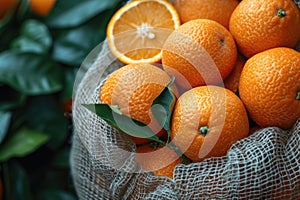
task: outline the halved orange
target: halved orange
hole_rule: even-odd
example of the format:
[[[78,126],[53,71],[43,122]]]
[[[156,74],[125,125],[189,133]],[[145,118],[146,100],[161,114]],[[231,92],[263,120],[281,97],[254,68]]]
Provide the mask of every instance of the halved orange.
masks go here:
[[[164,0],[137,0],[130,2],[118,10],[111,19],[107,28],[107,36],[109,48],[115,57],[125,64],[136,63],[151,63],[161,61],[161,52],[164,42],[172,31],[179,27],[180,21],[178,14],[172,4]]]

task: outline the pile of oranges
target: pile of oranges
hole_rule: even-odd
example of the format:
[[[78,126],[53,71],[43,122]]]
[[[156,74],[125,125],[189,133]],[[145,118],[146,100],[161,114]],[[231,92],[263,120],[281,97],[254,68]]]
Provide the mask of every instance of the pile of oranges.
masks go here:
[[[145,124],[159,137],[166,142],[165,146],[154,144],[148,139],[130,136],[137,145],[137,161],[144,169],[152,171],[157,175],[173,177],[173,168],[187,158],[192,162],[200,162],[206,158],[224,156],[232,144],[248,136],[252,125],[263,127],[277,126],[283,129],[289,129],[300,116],[300,54],[295,48],[300,38],[300,10],[292,0],[230,0],[226,1],[212,0],[175,0],[171,2],[164,0],[134,0],[122,7],[112,18],[107,28],[107,38],[111,52],[125,65],[108,76],[102,87],[100,93],[100,99],[102,103],[118,107],[121,113]],[[154,101],[170,83],[172,77],[176,77],[171,91],[175,96],[174,103],[169,111],[171,116],[169,129],[161,126],[151,111],[151,107]]]

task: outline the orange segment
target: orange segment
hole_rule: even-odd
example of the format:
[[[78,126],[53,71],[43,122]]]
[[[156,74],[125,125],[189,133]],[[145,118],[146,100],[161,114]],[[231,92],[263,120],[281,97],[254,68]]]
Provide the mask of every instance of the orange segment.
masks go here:
[[[165,40],[173,30],[180,26],[180,21],[176,10],[169,2],[160,0],[136,0],[138,1],[133,1],[127,4],[117,11],[108,24],[107,33],[108,44],[113,54],[121,61],[127,64],[132,63],[149,62],[158,62],[161,58],[161,50]]]

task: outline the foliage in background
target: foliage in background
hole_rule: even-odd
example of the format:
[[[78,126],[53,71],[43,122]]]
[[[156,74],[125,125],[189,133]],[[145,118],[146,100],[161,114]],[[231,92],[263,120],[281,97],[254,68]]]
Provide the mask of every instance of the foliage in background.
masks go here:
[[[77,199],[72,182],[70,174],[69,158],[72,130],[72,124],[70,104],[71,102],[73,85],[77,71],[83,61],[93,48],[97,46],[105,37],[105,31],[107,23],[114,12],[126,2],[122,0],[57,0],[53,8],[47,16],[41,17],[31,12],[28,0],[19,0],[6,16],[0,20],[0,173],[0,197],[11,200],[16,199],[20,200],[35,199],[65,199],[69,200]]]

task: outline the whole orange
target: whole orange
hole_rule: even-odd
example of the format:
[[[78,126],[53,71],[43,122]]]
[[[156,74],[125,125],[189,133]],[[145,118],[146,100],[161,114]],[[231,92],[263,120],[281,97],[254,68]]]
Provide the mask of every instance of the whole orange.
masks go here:
[[[153,101],[162,91],[165,87],[171,80],[167,73],[161,69],[153,65],[144,63],[145,64],[132,64],[126,65],[113,72],[106,80],[101,88],[100,94],[100,98],[101,102],[110,105],[117,105],[122,113],[149,126],[155,133],[161,133],[162,128],[160,126],[153,116],[150,108]],[[143,138],[135,138],[135,143],[143,143],[149,141]]]
[[[162,61],[163,67],[168,74],[176,77],[175,82],[186,90],[197,86],[209,84],[217,84],[223,81],[223,80],[232,70],[235,64],[237,56],[237,50],[232,36],[226,28],[213,20],[203,19],[195,19],[197,20],[192,20],[182,25],[169,36],[165,42],[162,53]]]
[[[13,7],[14,6],[16,5],[18,1],[16,0],[1,0],[0,3],[0,19],[2,19]]]
[[[184,23],[191,20],[196,19],[210,19],[216,21],[221,24],[228,29],[229,27],[229,23],[230,17],[233,11],[239,3],[239,1],[237,0],[175,0],[173,4],[177,11],[180,17],[181,22]]]
[[[239,81],[241,73],[242,73],[243,67],[246,61],[246,58],[240,54],[239,53],[235,66],[232,71],[224,81],[224,87],[236,93],[238,90]]]
[[[52,9],[54,5],[56,2],[56,0],[29,0],[29,5],[32,12],[38,15],[43,17],[48,15]]]
[[[158,146],[152,145],[156,143],[151,143],[143,145],[137,147],[136,162],[140,164],[143,170],[152,171],[155,175],[160,176],[165,176],[173,179],[173,175],[174,169],[177,165],[182,163],[182,158],[173,150],[165,146]]]
[[[280,47],[267,50],[257,54],[249,59],[247,61],[245,65],[240,78],[239,89],[240,96],[246,107],[252,119],[259,125],[263,127],[276,126],[286,129],[292,126],[300,116],[300,53],[292,49],[284,47]]]
[[[291,0],[243,0],[235,9],[231,16],[229,28],[237,43],[237,45],[242,54],[249,58],[250,57],[258,53],[271,48],[280,47],[287,47],[294,48],[300,36],[300,13],[298,8],[295,3]]]
[[[172,118],[171,127],[171,138],[174,143],[187,157],[196,162],[201,161],[206,158],[220,156],[224,156],[233,143],[248,136],[249,130],[249,124],[246,110],[241,100],[231,91],[222,87],[214,86],[199,86],[188,91],[181,95],[175,105]]]

